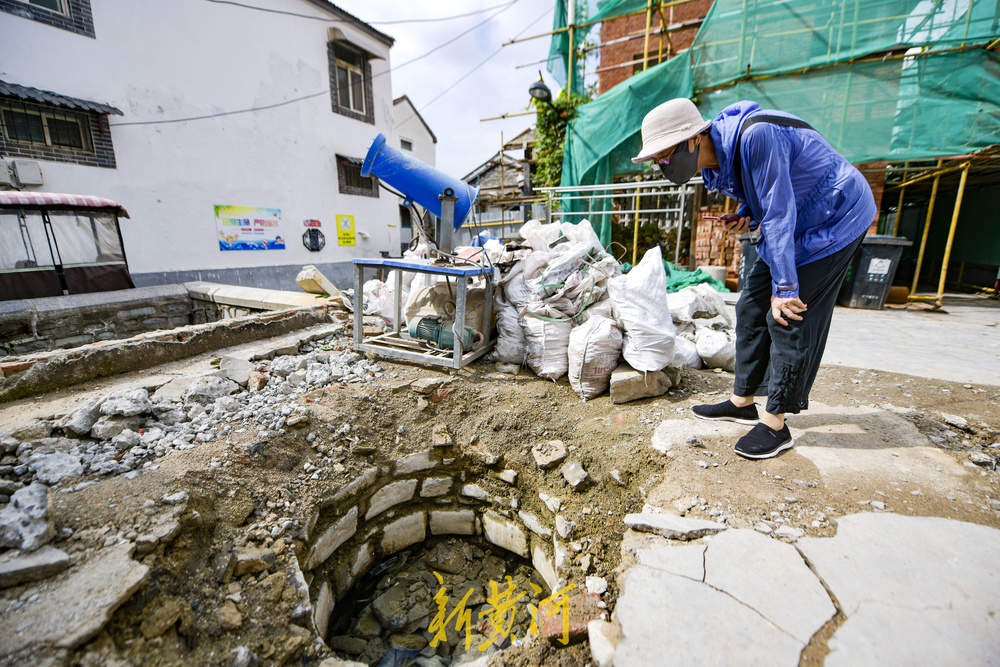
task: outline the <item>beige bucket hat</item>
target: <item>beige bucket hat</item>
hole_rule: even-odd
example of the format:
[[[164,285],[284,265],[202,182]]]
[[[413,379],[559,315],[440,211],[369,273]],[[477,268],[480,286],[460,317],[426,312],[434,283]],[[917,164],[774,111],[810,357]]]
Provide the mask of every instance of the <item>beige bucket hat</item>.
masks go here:
[[[661,104],[647,113],[642,122],[641,131],[643,143],[639,154],[631,159],[634,164],[651,160],[655,155],[700,133],[710,126],[711,122],[703,119],[694,103],[689,98],[675,98]]]

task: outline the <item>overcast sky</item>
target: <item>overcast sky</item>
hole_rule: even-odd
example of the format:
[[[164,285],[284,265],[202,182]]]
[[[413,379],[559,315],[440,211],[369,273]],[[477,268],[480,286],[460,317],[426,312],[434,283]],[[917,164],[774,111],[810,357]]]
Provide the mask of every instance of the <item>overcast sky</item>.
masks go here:
[[[559,89],[542,64],[520,69],[514,66],[541,60],[548,55],[549,41],[547,37],[506,47],[474,73],[424,109],[427,104],[499,47],[520,32],[527,36],[549,31],[552,24],[552,0],[519,0],[480,27],[423,59],[392,73],[393,96],[408,95],[437,136],[437,167],[457,178],[463,176],[499,149],[501,131],[506,141],[533,123],[532,115],[481,123],[480,118],[526,110],[529,98],[527,90],[542,68],[546,82],[554,93]],[[372,2],[368,0],[334,0],[337,5],[365,21],[394,20],[451,16],[503,4],[506,0],[411,0],[407,2]],[[426,52],[479,23],[500,9],[453,20],[428,23],[372,24],[395,39],[390,55],[393,67]]]

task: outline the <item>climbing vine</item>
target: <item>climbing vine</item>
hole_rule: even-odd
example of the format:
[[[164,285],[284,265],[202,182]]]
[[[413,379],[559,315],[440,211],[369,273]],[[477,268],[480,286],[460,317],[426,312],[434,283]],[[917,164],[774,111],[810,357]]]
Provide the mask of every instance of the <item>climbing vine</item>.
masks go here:
[[[537,170],[534,177],[535,184],[544,187],[560,185],[567,123],[572,120],[576,112],[576,107],[591,100],[586,95],[574,94],[569,98],[562,92],[550,103],[532,100],[538,112],[535,134],[535,146]]]

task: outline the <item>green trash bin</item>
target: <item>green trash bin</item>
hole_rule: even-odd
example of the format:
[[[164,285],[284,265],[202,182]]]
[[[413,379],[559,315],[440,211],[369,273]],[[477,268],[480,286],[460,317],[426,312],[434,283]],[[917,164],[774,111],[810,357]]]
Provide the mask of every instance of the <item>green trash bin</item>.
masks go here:
[[[904,248],[913,245],[907,238],[884,235],[871,235],[865,237],[850,266],[838,296],[838,305],[855,308],[882,309],[893,281]]]

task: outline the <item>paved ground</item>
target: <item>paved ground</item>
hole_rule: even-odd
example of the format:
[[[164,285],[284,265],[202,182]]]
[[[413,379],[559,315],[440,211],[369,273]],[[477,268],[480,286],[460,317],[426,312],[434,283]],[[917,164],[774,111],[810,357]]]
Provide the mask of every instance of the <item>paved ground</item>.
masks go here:
[[[629,532],[623,547],[633,551],[637,563],[627,571],[614,616],[620,628],[612,662],[617,667],[659,664],[667,654],[673,664],[795,665],[819,643],[826,643],[825,665],[943,664],[1000,664],[1000,576],[992,562],[1000,547],[1000,531],[980,525],[939,518],[865,513],[841,517],[835,538],[803,538],[793,545],[748,529],[730,530],[689,543]]]
[[[823,364],[880,370],[973,384],[1000,384],[1000,301],[971,295],[945,295],[943,311],[900,310],[896,309],[873,310],[836,307]],[[738,294],[728,295],[727,302],[735,303]]]
[[[944,312],[887,309],[879,311],[837,307],[835,312],[823,363],[895,372],[976,384],[1000,384],[1000,301],[980,297],[955,295],[945,297]]]

